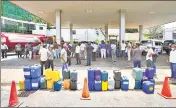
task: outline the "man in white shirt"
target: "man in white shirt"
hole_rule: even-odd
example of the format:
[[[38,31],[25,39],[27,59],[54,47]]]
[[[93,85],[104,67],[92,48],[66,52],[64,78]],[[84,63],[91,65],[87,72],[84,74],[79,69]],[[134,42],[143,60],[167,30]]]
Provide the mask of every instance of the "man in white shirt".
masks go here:
[[[176,52],[176,44],[174,44],[171,46],[170,57],[170,61],[171,73],[171,77],[172,79],[176,79],[176,56],[175,58]]]
[[[115,62],[116,62],[116,45],[114,41],[111,45],[111,49],[112,53],[111,51],[112,57],[112,61]]]
[[[146,46],[148,47],[148,51],[146,56],[147,66],[148,67],[153,68],[152,62],[153,60],[152,56],[154,53],[154,52],[151,45]]]
[[[86,45],[83,43],[81,43],[80,48],[81,51],[80,52],[81,59],[85,59],[85,53]]]
[[[124,59],[125,55],[125,53],[126,45],[124,41],[122,41],[121,47],[121,51],[123,59]]]
[[[127,50],[128,54],[128,61],[132,60],[131,59],[131,52],[132,46],[130,42],[128,42]]]
[[[75,51],[76,60],[77,64],[75,65],[80,65],[81,64],[80,53],[81,49],[79,45],[79,43],[77,43]]]
[[[6,44],[2,43],[1,46],[2,58],[7,58],[7,52],[8,48]]]
[[[45,69],[47,69],[48,68],[47,63],[48,57],[47,53],[48,55],[48,50],[46,49],[46,45],[43,45],[43,48],[40,49],[39,54],[40,58],[41,70],[41,75],[43,75],[43,68],[45,64]]]
[[[92,57],[92,61],[96,61],[96,58],[98,47],[95,42],[93,42],[92,47],[94,48],[93,51]]]

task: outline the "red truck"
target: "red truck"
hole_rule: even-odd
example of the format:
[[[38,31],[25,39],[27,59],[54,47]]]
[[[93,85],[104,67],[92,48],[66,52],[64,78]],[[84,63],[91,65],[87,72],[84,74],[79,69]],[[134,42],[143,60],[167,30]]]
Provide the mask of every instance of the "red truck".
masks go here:
[[[26,43],[30,43],[33,45],[31,46],[36,46],[40,44],[42,40],[43,43],[45,41],[47,37],[45,35],[29,34],[14,33],[10,33],[2,32],[1,35],[1,42],[5,43],[8,47],[10,49],[7,51],[10,51],[14,50],[16,44],[19,43],[23,46],[22,47],[23,49]],[[52,40],[52,37],[48,37],[49,40]]]

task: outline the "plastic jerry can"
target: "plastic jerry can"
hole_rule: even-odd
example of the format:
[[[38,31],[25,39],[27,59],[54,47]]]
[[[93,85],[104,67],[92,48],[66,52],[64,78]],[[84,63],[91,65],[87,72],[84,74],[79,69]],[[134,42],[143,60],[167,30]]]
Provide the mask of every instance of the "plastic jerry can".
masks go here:
[[[126,76],[122,76],[121,79],[121,89],[124,90],[128,90],[129,88],[129,80]]]
[[[25,79],[31,79],[31,70],[30,66],[27,66],[23,68],[24,75]]]
[[[52,76],[52,69],[47,69],[46,68],[45,73],[46,80],[51,80]]]
[[[115,87],[114,88],[116,89],[120,89],[121,87],[121,81],[115,81]]]
[[[66,69],[64,69],[63,75],[64,73],[63,78],[64,79],[70,79],[70,70]]]
[[[31,81],[31,79],[25,79],[24,83],[25,82],[24,86],[25,84],[25,90],[28,91],[32,90]]]
[[[120,57],[120,52],[118,50],[116,53],[117,58],[118,57]]]
[[[31,80],[32,90],[38,90],[39,89],[40,79],[41,78],[36,78],[38,79],[33,79]]]
[[[47,87],[46,78],[45,77],[41,77],[40,80],[40,89],[46,89]]]
[[[31,78],[34,79],[39,78],[41,75],[41,66],[37,65],[33,65],[32,67],[31,65]]]
[[[88,80],[88,86],[90,91],[94,91],[95,81],[92,81]]]
[[[152,68],[147,68],[146,71],[146,77],[150,79],[153,79],[154,75],[155,71],[154,73],[155,70]]]
[[[62,81],[60,80],[56,82],[54,82],[54,91],[60,91],[62,87]]]
[[[75,80],[76,81],[71,80],[70,83],[70,89],[73,90],[77,90],[77,81]]]
[[[113,78],[109,78],[108,81],[108,90],[114,90],[115,86],[115,82]]]
[[[108,72],[104,71],[100,74],[103,74],[101,76],[101,80],[104,81],[108,81]]]
[[[77,81],[77,75],[78,77],[76,70],[74,70],[70,72],[70,79],[73,81]]]
[[[146,93],[147,94],[153,94],[154,92],[154,83],[153,83],[149,81],[144,81],[143,84],[142,91]]]
[[[95,91],[101,91],[102,90],[102,86],[101,81],[95,81],[95,88],[94,86]]]
[[[108,81],[102,81],[102,91],[107,91],[108,89]]]
[[[138,68],[133,68],[132,75],[135,80],[142,80],[143,76],[143,72],[142,69]]]
[[[59,71],[52,71],[51,74],[51,80],[54,82],[56,82],[60,80],[60,75]]]
[[[113,71],[114,77],[115,82],[116,81],[120,81],[121,77],[121,72],[119,70],[115,70]]]
[[[24,80],[20,80],[19,82],[19,86],[20,90],[25,90],[25,87]]]
[[[70,89],[70,79],[64,79],[64,84],[63,82],[64,86],[64,89],[67,89],[65,90]]]
[[[94,79],[94,70],[92,69],[88,69],[88,80],[90,81],[94,81],[95,77]]]
[[[95,75],[95,80],[97,81],[101,81],[101,70],[97,69],[96,69],[94,73]]]
[[[53,81],[51,80],[47,80],[47,89],[53,89]]]
[[[142,85],[141,84],[141,80],[135,80],[135,89],[141,89]]]

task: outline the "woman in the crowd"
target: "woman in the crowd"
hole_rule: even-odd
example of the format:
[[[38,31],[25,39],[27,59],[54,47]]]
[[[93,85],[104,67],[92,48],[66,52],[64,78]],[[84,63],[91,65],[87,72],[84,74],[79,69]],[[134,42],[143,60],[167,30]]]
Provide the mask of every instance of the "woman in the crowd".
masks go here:
[[[103,40],[100,46],[101,50],[101,58],[106,58],[106,45],[104,41]]]
[[[136,43],[135,47],[134,45],[132,51],[132,56],[134,68],[139,67],[137,68],[141,68],[142,52],[140,48],[139,49],[140,45],[139,43]]]

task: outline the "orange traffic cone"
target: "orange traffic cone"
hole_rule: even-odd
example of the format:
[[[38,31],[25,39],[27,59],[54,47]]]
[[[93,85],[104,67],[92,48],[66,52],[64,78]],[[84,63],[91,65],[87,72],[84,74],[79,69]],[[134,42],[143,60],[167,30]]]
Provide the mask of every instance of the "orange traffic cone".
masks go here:
[[[88,84],[87,79],[86,77],[84,80],[84,86],[83,87],[81,100],[91,100],[89,92]]]
[[[167,99],[176,99],[176,98],[172,97],[171,91],[170,88],[169,81],[168,77],[165,77],[164,83],[163,86],[162,91],[163,92],[159,93],[158,94]]]
[[[12,107],[17,105],[18,103],[18,99],[17,94],[15,81],[12,81],[11,89],[9,103],[9,107]]]

